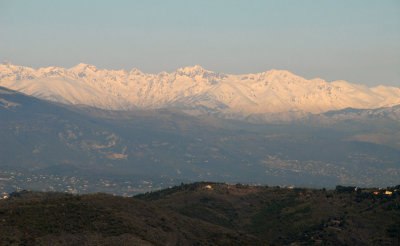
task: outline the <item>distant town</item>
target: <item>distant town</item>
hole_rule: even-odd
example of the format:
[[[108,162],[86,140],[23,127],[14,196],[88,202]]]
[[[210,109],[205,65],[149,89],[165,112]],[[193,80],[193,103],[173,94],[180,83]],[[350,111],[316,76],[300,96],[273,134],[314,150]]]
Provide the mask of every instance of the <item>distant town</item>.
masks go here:
[[[143,193],[165,189],[180,184],[184,180],[169,179],[162,177],[156,182],[153,180],[145,180],[123,179],[118,176],[114,178],[108,178],[100,177],[94,178],[91,176],[89,178],[73,176],[50,174],[39,174],[31,173],[27,174],[21,171],[8,171],[0,170],[0,199],[4,199],[8,198],[10,193],[23,190],[63,192],[72,194],[105,193],[128,197]],[[392,196],[393,193],[399,193],[399,186],[384,188],[361,188],[354,186],[344,186],[338,185],[335,190],[339,193],[347,192],[354,192],[379,196]],[[293,186],[280,186],[291,189],[296,188]],[[206,188],[211,190],[211,186]]]
[[[87,178],[83,177],[62,175],[50,174],[39,174],[31,173],[27,174],[21,171],[14,171],[0,170],[0,197],[2,198],[15,191],[27,190],[42,191],[50,191],[65,192],[75,194],[80,194],[102,192],[116,195],[127,196],[132,196],[138,194],[170,187],[180,182],[178,180],[170,179],[165,181],[155,182],[151,180],[124,180],[119,177],[114,179],[98,177],[94,178],[93,177]]]

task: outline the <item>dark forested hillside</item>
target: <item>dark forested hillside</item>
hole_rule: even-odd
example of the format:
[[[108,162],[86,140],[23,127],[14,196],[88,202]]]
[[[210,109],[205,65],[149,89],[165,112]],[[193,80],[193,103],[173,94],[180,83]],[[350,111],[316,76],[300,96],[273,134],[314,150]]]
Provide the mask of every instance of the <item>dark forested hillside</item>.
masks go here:
[[[6,245],[398,245],[400,229],[400,197],[399,186],[385,189],[346,187],[338,186],[335,190],[269,187],[241,185],[230,185],[219,183],[203,183],[185,184],[164,190],[131,197],[121,197],[104,194],[74,195],[59,193],[48,193],[24,191],[12,193],[8,199],[0,200],[0,245]]]

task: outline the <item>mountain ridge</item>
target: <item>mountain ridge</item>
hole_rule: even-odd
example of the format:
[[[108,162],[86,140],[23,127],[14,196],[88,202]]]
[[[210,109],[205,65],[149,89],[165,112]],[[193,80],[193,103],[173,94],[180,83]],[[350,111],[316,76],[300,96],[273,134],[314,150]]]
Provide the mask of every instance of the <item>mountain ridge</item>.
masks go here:
[[[262,115],[265,121],[273,115],[290,112],[300,115],[309,114],[318,114],[333,110],[339,110],[347,108],[370,109],[400,105],[400,88],[385,86],[380,86],[369,88],[363,85],[352,84],[342,80],[329,82],[319,78],[308,80],[284,70],[272,70],[254,74],[234,75],[215,72],[207,70],[200,66],[185,67],[171,73],[163,72],[156,74],[146,74],[135,68],[130,71],[99,69],[95,66],[81,63],[71,68],[50,67],[35,69],[29,67],[17,66],[4,62],[0,67],[0,86],[15,90],[43,99],[70,104],[82,104],[105,109],[118,110],[167,108],[172,107],[194,115],[216,115],[224,118],[245,119],[254,115]]]

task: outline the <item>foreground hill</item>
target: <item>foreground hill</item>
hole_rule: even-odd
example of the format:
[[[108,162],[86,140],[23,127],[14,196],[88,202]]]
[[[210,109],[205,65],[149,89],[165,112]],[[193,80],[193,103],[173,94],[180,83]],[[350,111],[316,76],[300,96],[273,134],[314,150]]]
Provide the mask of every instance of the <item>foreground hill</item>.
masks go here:
[[[214,183],[193,183],[174,187],[169,189],[128,198],[104,194],[76,195],[57,193],[20,192],[12,193],[10,198],[0,201],[0,244],[5,245],[398,245],[400,238],[400,198],[399,187],[394,187],[383,190],[373,189],[356,189],[352,187],[338,187],[334,190],[294,189]]]
[[[82,104],[105,109],[122,110],[143,109],[174,108],[197,115],[215,115],[225,118],[244,119],[256,117],[268,122],[271,118],[281,117],[280,113],[289,112],[297,117],[303,117],[309,113],[315,114],[335,110],[339,110],[347,108],[370,109],[400,105],[400,88],[380,86],[374,88],[348,83],[344,81],[327,82],[321,79],[308,80],[287,71],[273,70],[255,74],[235,75],[225,74],[209,71],[199,66],[182,68],[172,73],[145,74],[136,69],[128,72],[121,70],[101,70],[92,65],[80,64],[69,69],[56,67],[41,68],[36,70],[28,67],[5,64],[0,64],[0,86],[15,90],[43,99],[72,104]]]

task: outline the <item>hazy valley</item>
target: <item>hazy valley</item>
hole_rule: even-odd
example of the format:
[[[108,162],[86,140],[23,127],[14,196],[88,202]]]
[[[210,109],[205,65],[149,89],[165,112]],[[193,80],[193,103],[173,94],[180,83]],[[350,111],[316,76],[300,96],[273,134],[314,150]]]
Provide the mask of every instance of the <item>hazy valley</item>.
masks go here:
[[[0,159],[1,171],[0,182],[1,192],[9,193],[15,190],[28,189],[82,193],[103,191],[116,194],[127,195],[168,187],[183,182],[202,181],[206,180],[223,182],[289,186],[332,187],[339,184],[361,186],[388,186],[397,184],[400,171],[400,106],[371,109],[347,109],[318,114],[311,114],[296,121],[277,121],[273,123],[252,123],[244,121],[222,119],[212,115],[199,117],[188,115],[176,109],[156,109],[121,111],[111,111],[79,105],[74,106],[37,99],[2,87],[0,93]]]

